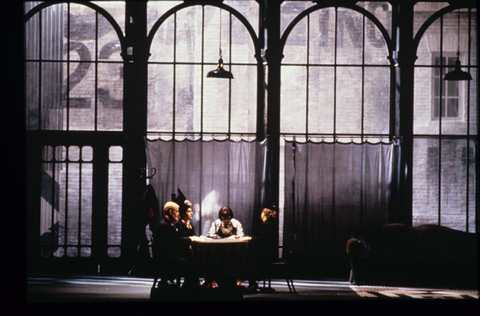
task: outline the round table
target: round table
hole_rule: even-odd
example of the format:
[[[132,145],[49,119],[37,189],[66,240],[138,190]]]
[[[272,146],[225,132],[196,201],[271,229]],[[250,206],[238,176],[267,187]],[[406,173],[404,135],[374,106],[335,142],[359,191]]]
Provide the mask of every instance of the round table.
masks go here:
[[[250,237],[234,239],[217,239],[197,237],[193,239],[193,249],[194,259],[199,273],[204,273],[208,279],[215,280],[232,280],[236,282],[237,279],[243,280],[248,272],[249,264],[249,245]]]

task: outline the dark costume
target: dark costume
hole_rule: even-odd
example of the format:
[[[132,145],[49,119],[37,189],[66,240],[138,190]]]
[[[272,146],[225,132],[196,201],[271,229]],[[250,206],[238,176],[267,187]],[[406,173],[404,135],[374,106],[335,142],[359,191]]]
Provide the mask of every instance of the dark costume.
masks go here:
[[[154,239],[154,257],[163,283],[166,283],[170,279],[175,279],[181,272],[180,260],[181,258],[179,244],[179,236],[175,227],[168,219],[164,217],[159,221],[155,230]]]

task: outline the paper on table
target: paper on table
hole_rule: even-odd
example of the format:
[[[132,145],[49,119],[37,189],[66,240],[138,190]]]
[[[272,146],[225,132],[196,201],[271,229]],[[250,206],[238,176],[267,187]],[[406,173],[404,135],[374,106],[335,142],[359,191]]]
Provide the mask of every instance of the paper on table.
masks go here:
[[[252,237],[248,236],[240,237],[232,236],[227,238],[217,239],[210,238],[202,235],[203,236],[190,236],[190,239],[194,242],[232,242],[239,241],[237,242],[247,241],[252,239]]]

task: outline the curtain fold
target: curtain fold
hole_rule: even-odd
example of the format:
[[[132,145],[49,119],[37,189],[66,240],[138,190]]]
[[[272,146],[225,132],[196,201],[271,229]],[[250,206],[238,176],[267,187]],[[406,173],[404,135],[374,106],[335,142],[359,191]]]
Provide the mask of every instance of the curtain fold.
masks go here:
[[[266,141],[260,142],[237,141],[227,140],[223,141],[215,140],[210,141],[172,140],[168,141],[160,140],[147,140],[146,145],[148,171],[155,167],[156,172],[150,183],[155,189],[161,209],[166,202],[170,200],[172,193],[176,193],[178,186],[193,205],[194,213],[193,223],[197,235],[206,235],[211,224],[218,216],[218,212],[222,206],[230,206],[234,213],[234,217],[242,223],[246,235],[252,235],[256,221],[260,221],[260,214],[264,198]]]
[[[284,245],[292,234],[297,234],[298,246],[297,253],[300,261],[318,264],[329,262],[335,266],[339,261],[346,262],[345,244],[353,231],[361,226],[386,224],[389,219],[392,178],[395,172],[395,157],[398,150],[394,150],[395,143],[363,144],[349,143],[300,143],[293,141],[287,141],[285,147],[285,194],[284,217]]]

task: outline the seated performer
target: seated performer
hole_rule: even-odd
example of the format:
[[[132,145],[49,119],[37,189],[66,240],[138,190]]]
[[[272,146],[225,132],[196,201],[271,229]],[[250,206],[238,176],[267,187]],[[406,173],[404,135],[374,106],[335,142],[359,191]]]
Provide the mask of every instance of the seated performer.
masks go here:
[[[164,205],[163,211],[164,215],[157,224],[154,234],[154,259],[158,266],[156,267],[159,270],[161,279],[160,286],[167,286],[169,281],[173,280],[178,276],[179,272],[178,264],[181,258],[178,245],[179,241],[177,231],[174,224],[179,218],[179,207],[177,203],[170,201]]]
[[[218,238],[229,238],[244,237],[243,227],[241,223],[233,217],[233,212],[230,207],[225,206],[220,209],[219,214],[219,218],[214,221],[211,226],[208,232],[207,237]]]

